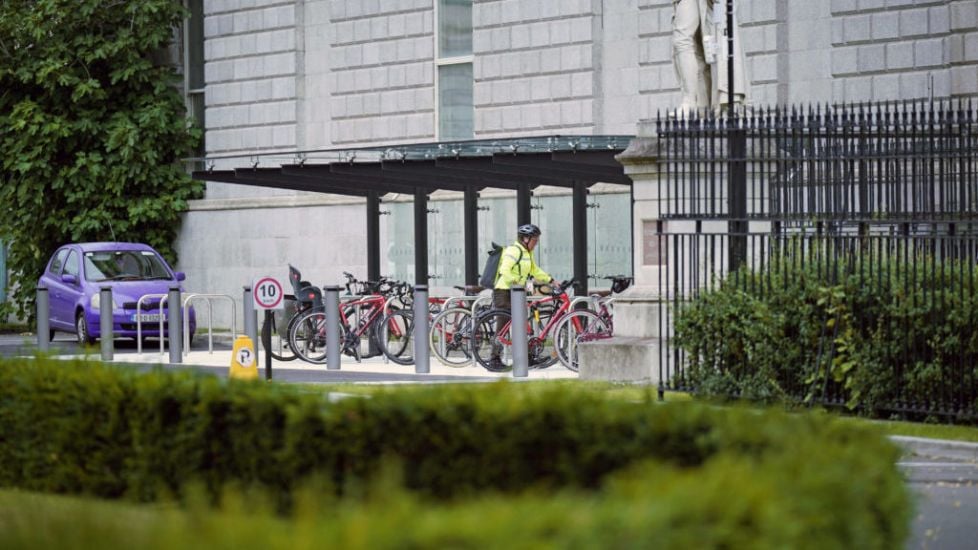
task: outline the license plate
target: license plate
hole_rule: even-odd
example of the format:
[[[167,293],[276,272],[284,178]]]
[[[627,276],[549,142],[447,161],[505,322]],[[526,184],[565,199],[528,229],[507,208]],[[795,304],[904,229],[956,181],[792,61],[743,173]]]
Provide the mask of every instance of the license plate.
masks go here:
[[[144,323],[150,322],[154,322],[158,323],[161,318],[160,314],[137,314],[133,314],[131,318],[133,322],[137,322],[137,316],[138,320]]]

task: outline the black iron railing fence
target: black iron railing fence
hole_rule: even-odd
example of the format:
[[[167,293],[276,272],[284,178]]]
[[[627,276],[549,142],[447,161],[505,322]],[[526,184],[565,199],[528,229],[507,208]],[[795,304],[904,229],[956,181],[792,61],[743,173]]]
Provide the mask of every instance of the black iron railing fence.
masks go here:
[[[745,166],[746,217],[753,219],[895,220],[974,219],[978,212],[978,113],[969,101],[950,104],[894,104],[756,109],[749,115],[732,120],[707,113],[695,118],[659,118],[657,125],[662,176],[668,198],[662,206],[668,218],[708,219],[740,217],[730,210],[729,166]],[[731,132],[741,132],[745,141],[743,158],[731,158],[728,137]]]
[[[661,339],[659,375],[665,389],[688,390],[761,399],[778,399],[860,408],[881,413],[895,412],[976,419],[978,411],[978,224],[965,235],[934,234],[906,236],[884,232],[864,235],[810,231],[732,235],[728,233],[673,233],[660,236],[659,289],[664,299],[659,306]],[[742,236],[747,242],[746,259],[739,269],[729,272],[727,258],[731,240]]]
[[[978,205],[978,117],[972,104],[920,105],[911,104],[758,110],[735,123],[711,116],[682,120],[659,120],[661,214],[658,237],[658,283],[661,294],[659,378],[663,388],[764,399],[782,399],[862,409],[876,413],[978,419]]]

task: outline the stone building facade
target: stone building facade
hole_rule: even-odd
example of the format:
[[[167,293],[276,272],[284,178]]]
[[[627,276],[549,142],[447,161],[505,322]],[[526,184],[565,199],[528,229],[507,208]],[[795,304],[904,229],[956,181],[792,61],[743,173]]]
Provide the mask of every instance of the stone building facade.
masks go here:
[[[678,86],[672,62],[671,36],[672,0],[209,0],[203,2],[203,25],[202,40],[206,153],[217,170],[247,166],[251,155],[280,152],[287,160],[293,152],[469,138],[493,139],[535,135],[636,134],[637,123],[667,112],[678,103]],[[754,105],[978,98],[978,3],[973,0],[757,0],[736,2]],[[365,275],[363,202],[350,198],[208,183],[206,198],[190,204],[178,243],[180,262],[193,290],[236,294],[253,276],[266,273],[284,278],[288,261],[298,266],[309,280],[322,284],[340,282],[342,271]],[[628,190],[600,185],[592,190],[595,218],[594,275],[632,270]],[[545,230],[540,262],[558,275],[569,272],[568,228],[560,189],[539,189],[534,217]],[[452,265],[461,265],[457,223],[449,215],[461,200],[447,192],[434,196],[432,261],[446,266],[430,270],[445,277],[434,286],[455,284]],[[381,231],[382,250],[390,249],[385,274],[403,275],[410,255],[397,250],[411,210],[397,206],[410,197],[387,196],[383,208],[391,213]],[[504,191],[486,191],[482,203],[490,208],[480,219],[480,241],[509,241],[515,221],[514,199]]]

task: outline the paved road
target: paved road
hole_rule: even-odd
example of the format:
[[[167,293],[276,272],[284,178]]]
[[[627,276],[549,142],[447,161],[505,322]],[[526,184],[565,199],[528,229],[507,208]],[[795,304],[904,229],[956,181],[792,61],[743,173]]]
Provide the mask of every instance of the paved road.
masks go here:
[[[912,536],[908,544],[909,549],[978,549],[978,445],[932,443],[927,441],[905,438],[900,441],[910,450],[900,464],[917,499]],[[508,375],[491,374],[477,369],[449,370],[433,370],[433,374],[415,374],[411,366],[400,367],[366,362],[363,366],[345,363],[342,371],[328,371],[322,366],[305,366],[301,363],[279,363],[274,368],[274,380],[301,383],[413,383],[478,382],[491,381]],[[216,341],[214,355],[207,354],[207,338],[197,338],[192,348],[195,365],[170,365],[171,368],[190,368],[223,376],[227,375],[230,345]],[[117,360],[141,369],[148,369],[159,365],[153,362],[159,355],[153,341],[142,359],[137,355],[135,341],[117,340],[115,355]],[[0,335],[0,356],[29,355],[36,350],[32,336]],[[78,354],[82,351],[69,335],[59,335],[51,346],[54,353],[62,355]],[[531,374],[531,378],[543,374],[560,377],[562,373],[553,368]]]
[[[909,486],[917,497],[912,538],[907,547],[913,549],[978,549],[978,444],[938,444],[908,438],[901,441],[906,444],[909,439],[909,446],[912,450],[900,463],[908,478]]]

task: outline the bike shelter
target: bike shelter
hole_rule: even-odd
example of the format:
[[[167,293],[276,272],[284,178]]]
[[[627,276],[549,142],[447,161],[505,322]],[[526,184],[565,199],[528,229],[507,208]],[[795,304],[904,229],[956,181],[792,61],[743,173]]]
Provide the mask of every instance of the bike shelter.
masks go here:
[[[518,224],[530,223],[532,191],[541,184],[572,189],[573,267],[576,295],[586,296],[588,292],[587,254],[587,189],[597,183],[628,185],[632,183],[615,157],[627,147],[633,136],[546,136],[521,138],[389,145],[369,147],[299,151],[294,153],[276,153],[207,157],[202,159],[208,169],[192,172],[195,180],[361,197],[366,198],[367,280],[380,279],[380,206],[382,197],[388,193],[406,193],[414,196],[415,285],[428,285],[428,196],[437,189],[463,192],[465,285],[477,285],[481,267],[478,255],[478,193],[487,187],[516,190]]]

